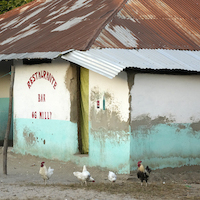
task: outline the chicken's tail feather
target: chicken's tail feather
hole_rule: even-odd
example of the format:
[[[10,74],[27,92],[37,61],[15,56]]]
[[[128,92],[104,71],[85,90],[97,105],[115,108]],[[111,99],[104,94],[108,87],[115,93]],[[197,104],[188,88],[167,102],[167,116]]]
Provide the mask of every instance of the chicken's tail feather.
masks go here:
[[[48,177],[50,178],[52,175],[54,171],[54,169],[53,169],[50,167],[49,166],[47,173]]]
[[[73,172],[73,175],[77,177],[80,176],[81,172]]]
[[[86,171],[87,171],[87,169],[85,165],[83,167],[83,172]]]
[[[149,175],[152,170],[147,166],[145,169],[145,171],[149,173]]]

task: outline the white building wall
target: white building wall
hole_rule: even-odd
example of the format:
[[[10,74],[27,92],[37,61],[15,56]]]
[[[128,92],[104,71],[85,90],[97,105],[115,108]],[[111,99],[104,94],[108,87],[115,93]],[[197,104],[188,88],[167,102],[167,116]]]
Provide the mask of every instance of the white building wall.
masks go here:
[[[126,72],[123,72],[119,73],[119,75],[112,79],[107,78],[94,72],[90,70],[89,79],[89,85],[90,97],[92,96],[92,92],[98,93],[99,95],[100,108],[98,110],[97,105],[98,104],[94,105],[96,111],[98,112],[102,110],[103,108],[103,96],[104,98],[106,94],[109,94],[109,96],[105,101],[105,106],[107,110],[113,111],[117,111],[121,120],[126,122],[129,118],[129,92],[127,80],[127,76]],[[90,107],[92,103],[96,103],[98,102],[90,101]]]
[[[77,123],[70,120],[71,105],[70,94],[68,87],[68,83],[72,80],[67,76],[71,73],[69,69],[72,69],[68,61],[57,59],[52,61],[52,63],[47,63],[32,65],[23,65],[21,61],[15,62],[15,73],[14,96],[14,115],[13,113],[14,121],[14,151],[21,154],[29,153],[37,156],[68,161],[73,154],[77,153],[78,149]],[[74,91],[71,92],[76,92],[76,87]],[[72,77],[71,78],[76,79],[76,77]]]
[[[149,165],[152,169],[170,167],[178,167],[186,165],[200,165],[200,145],[199,147],[200,139],[200,105],[199,101],[200,97],[200,75],[172,75],[150,74],[136,74],[131,91],[131,151],[131,171],[137,168],[137,161],[142,160],[145,165]]]
[[[43,114],[53,120],[70,120],[70,102],[69,91],[67,91],[64,80],[66,72],[69,67],[69,63],[65,61],[61,63],[52,62],[52,64],[46,63],[34,65],[24,65],[20,62],[16,62],[16,72],[14,90],[15,101],[14,102],[14,108],[15,118],[19,118],[32,119],[30,118],[43,119]],[[43,77],[44,71],[50,73],[52,78],[49,80],[40,76],[39,74],[40,72]],[[42,116],[40,118],[40,112],[42,112]]]
[[[164,116],[173,121],[177,123],[189,123],[194,122],[200,120],[200,105],[199,101],[200,97],[200,76],[196,75],[190,76],[192,75],[166,75],[136,74],[134,86],[132,87],[131,94],[132,100],[131,109],[132,107],[131,116],[132,121],[137,118],[142,116],[147,115],[153,120],[159,116]]]
[[[127,80],[127,74],[124,72],[122,72],[117,76],[113,79],[109,79],[100,75],[90,71],[89,76],[89,80],[90,102],[89,106],[90,112],[90,120],[89,143],[89,149],[90,163],[97,166],[106,167],[119,172],[120,173],[130,173],[130,144],[129,121],[129,90]],[[103,102],[105,99],[105,108]],[[99,100],[99,108],[97,108],[98,104]]]

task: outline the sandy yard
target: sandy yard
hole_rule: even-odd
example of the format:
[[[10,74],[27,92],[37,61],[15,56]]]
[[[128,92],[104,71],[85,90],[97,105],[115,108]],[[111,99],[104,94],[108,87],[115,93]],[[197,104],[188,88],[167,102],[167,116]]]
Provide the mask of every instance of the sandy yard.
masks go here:
[[[0,159],[1,163],[0,168],[0,199],[33,199],[37,200],[40,199],[53,199],[74,200],[78,199],[91,200],[105,200],[114,199],[118,200],[139,199],[200,199],[200,166],[187,166],[179,168],[168,168],[160,170],[153,170],[150,176],[149,184],[146,188],[145,184],[141,187],[139,180],[136,177],[136,171],[129,175],[117,175],[117,182],[111,184],[107,179],[108,169],[104,169],[95,167],[86,167],[95,180],[95,183],[89,183],[88,186],[81,186],[79,182],[73,174],[74,171],[81,171],[83,167],[70,162],[66,162],[53,160],[49,160],[33,156],[27,155],[14,154],[11,150],[13,148],[9,148],[8,153],[8,175],[3,175],[3,160],[2,149],[0,146]],[[43,180],[38,173],[41,161],[45,161],[46,166],[54,168],[54,173],[50,180],[49,179],[45,187]]]

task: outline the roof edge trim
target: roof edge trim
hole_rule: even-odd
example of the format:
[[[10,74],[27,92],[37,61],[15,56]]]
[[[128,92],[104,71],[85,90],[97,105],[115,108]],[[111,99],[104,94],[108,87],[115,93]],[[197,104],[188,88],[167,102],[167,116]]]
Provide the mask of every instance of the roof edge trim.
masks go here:
[[[0,54],[0,61],[6,60],[10,60],[25,59],[54,59],[58,57],[73,51],[73,49],[70,49],[70,50],[59,52],[38,52],[24,53],[20,53],[4,54]]]

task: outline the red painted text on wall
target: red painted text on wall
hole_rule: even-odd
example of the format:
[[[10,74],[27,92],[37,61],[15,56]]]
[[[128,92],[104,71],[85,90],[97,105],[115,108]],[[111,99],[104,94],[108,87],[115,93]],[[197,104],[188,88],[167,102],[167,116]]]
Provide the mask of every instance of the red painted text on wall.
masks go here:
[[[37,119],[52,119],[52,112],[41,112],[33,111],[32,114],[32,118]]]
[[[45,94],[38,94],[38,102],[45,102],[46,101],[45,98]]]
[[[44,79],[48,80],[52,85],[54,89],[56,89],[57,83],[54,77],[51,73],[44,70],[43,71],[35,72],[29,79],[27,83],[29,89],[30,89],[32,85],[36,80],[44,78],[42,79]]]

